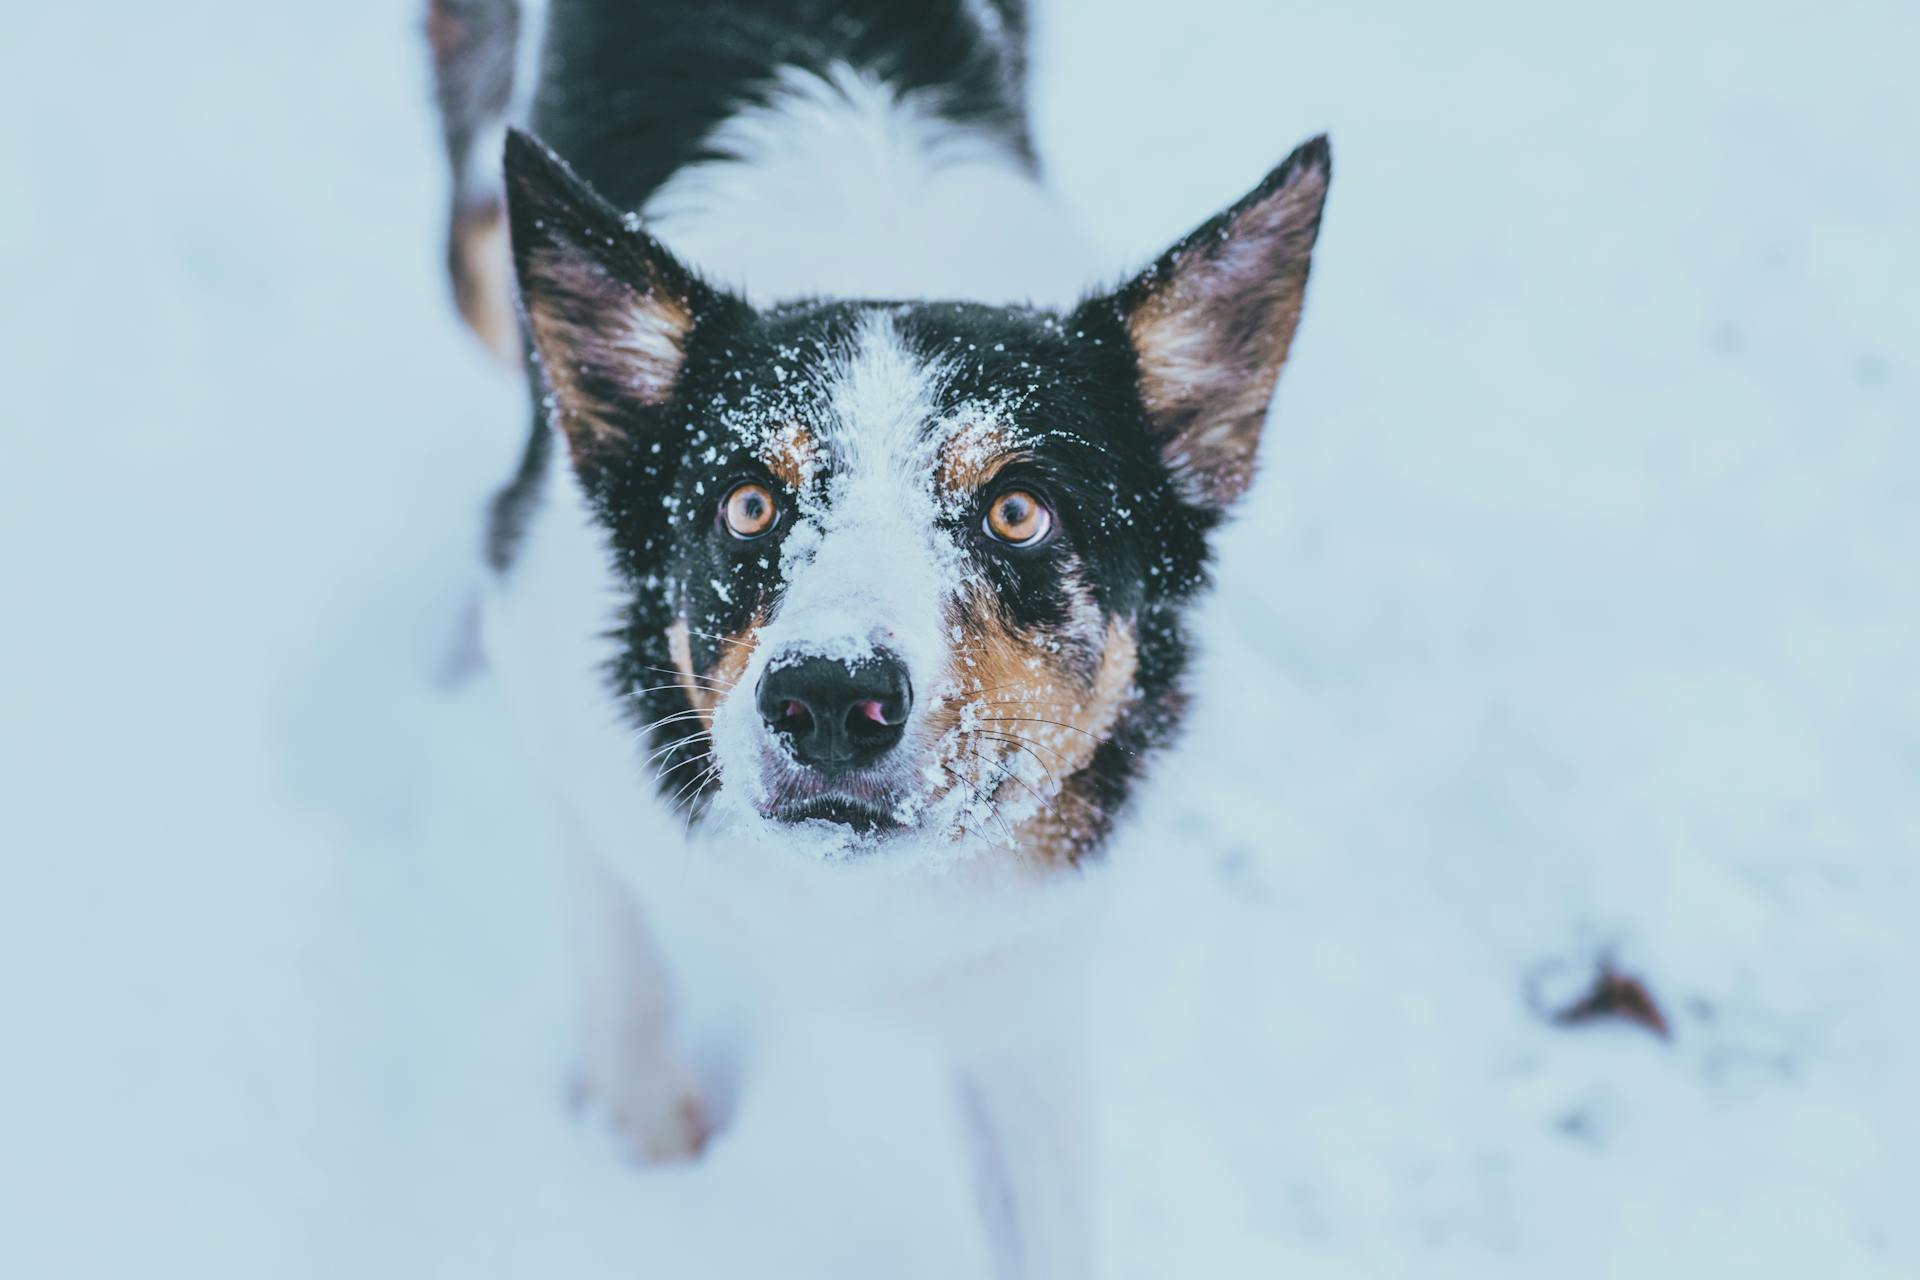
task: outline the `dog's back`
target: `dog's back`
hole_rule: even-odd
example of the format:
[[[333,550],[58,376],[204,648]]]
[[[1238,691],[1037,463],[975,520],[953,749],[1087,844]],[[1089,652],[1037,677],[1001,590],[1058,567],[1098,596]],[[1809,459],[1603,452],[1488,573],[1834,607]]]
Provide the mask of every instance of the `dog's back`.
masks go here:
[[[705,272],[766,302],[813,294],[1066,301],[1085,280],[1084,253],[1037,185],[1025,99],[1025,14],[1020,0],[937,0],[909,6],[881,0],[435,0],[429,25],[453,185],[448,260],[461,313],[489,347],[517,359],[519,341],[509,294],[500,179],[500,147],[509,124],[527,124],[615,206],[643,215],[650,229]]]
[[[951,123],[987,133],[1025,161],[1032,159],[1024,106],[1023,23],[1011,0],[937,0],[907,5],[881,0],[552,0],[547,16],[542,81],[533,110],[533,130],[615,205],[638,210],[682,168],[727,154],[712,137],[733,115],[772,104],[794,72],[830,81],[843,69],[890,86]]]

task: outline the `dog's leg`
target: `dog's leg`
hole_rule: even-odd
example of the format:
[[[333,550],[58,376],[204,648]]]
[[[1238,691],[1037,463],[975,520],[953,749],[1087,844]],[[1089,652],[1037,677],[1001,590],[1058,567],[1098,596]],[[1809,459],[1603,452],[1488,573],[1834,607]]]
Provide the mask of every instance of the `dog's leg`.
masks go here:
[[[667,974],[640,908],[630,892],[593,853],[580,857],[578,928],[581,1028],[575,1098],[581,1108],[605,1122],[630,1158],[643,1163],[689,1159],[698,1153],[706,1137],[705,1115],[698,1083],[673,1045],[671,994]]]
[[[971,1136],[980,1201],[999,1280],[1087,1280],[1094,1272],[1089,1186],[1091,1128],[1085,1101],[1072,1081],[1038,1062],[1004,1060],[970,1069],[959,1084],[963,1116]]]
[[[900,1010],[946,1044],[954,1062],[960,1119],[970,1142],[977,1196],[998,1280],[1087,1280],[1095,1274],[1094,1177],[1097,1170],[1095,1114],[1085,1055],[1091,1031],[1086,1014],[1089,957],[1095,955],[1098,917],[1084,913],[947,972],[908,994]]]
[[[465,322],[490,350],[509,365],[520,360],[520,336],[510,289],[511,272],[500,171],[500,154],[515,102],[517,68],[522,43],[528,38],[523,0],[429,0],[427,28],[433,59],[435,85],[452,176],[452,198],[448,237],[448,266],[458,308]]]

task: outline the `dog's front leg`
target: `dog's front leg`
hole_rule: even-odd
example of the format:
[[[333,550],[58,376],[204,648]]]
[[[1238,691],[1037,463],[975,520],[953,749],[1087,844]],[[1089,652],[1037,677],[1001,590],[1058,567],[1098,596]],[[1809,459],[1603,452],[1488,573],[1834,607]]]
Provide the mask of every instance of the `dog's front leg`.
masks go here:
[[[580,856],[577,942],[580,1009],[580,1054],[574,1086],[575,1104],[604,1122],[629,1157],[643,1163],[688,1159],[698,1153],[706,1137],[706,1119],[698,1083],[674,1045],[671,990],[666,971],[640,907],[630,891],[594,853]]]
[[[1092,1166],[1089,1106],[1078,1081],[1057,1062],[1001,1058],[968,1067],[959,1084],[963,1115],[972,1143],[980,1201],[999,1280],[1088,1280],[1094,1273],[1089,1177]]]

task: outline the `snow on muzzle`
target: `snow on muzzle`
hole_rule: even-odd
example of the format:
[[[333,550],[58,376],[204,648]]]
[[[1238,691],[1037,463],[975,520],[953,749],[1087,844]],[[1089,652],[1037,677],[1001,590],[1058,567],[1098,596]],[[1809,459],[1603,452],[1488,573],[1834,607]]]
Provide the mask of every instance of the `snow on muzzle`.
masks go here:
[[[761,817],[785,823],[826,821],[864,832],[914,827],[931,796],[929,750],[914,733],[950,659],[941,626],[944,581],[930,529],[905,527],[897,508],[867,507],[882,518],[848,522],[823,537],[816,529],[790,541],[788,590],[759,637],[757,652],[739,687],[753,696],[729,699],[715,723],[715,744],[726,778]]]

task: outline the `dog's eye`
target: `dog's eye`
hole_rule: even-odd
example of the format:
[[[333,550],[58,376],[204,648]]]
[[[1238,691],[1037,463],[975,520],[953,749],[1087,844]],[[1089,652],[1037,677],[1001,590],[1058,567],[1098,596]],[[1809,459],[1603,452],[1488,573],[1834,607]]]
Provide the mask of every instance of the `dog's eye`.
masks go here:
[[[779,509],[773,494],[764,486],[753,482],[745,482],[731,489],[722,503],[721,519],[728,532],[737,539],[748,540],[761,537],[774,527],[778,519]]]
[[[994,498],[988,507],[983,523],[984,531],[995,540],[1012,546],[1028,548],[1038,546],[1049,538],[1054,529],[1054,517],[1050,509],[1031,492],[1016,489],[1003,492]]]

